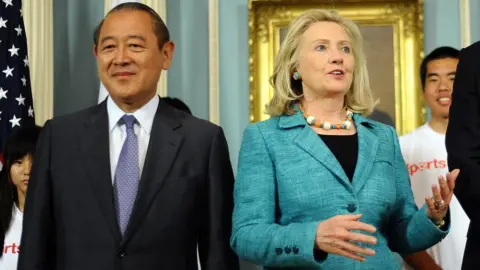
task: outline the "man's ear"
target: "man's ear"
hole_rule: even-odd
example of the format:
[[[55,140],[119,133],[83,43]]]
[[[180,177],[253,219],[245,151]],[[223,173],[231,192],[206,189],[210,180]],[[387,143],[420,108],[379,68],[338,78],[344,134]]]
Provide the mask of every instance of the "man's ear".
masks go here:
[[[95,44],[93,47],[94,56],[97,57],[98,55],[98,48]]]
[[[161,53],[163,54],[164,60],[162,69],[166,70],[170,67],[174,52],[175,48],[175,45],[173,41],[168,41],[163,47]]]

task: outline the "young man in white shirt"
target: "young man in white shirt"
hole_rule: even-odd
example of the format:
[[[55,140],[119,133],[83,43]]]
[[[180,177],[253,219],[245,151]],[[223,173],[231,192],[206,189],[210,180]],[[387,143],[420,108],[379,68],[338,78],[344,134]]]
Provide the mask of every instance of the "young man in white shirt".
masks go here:
[[[423,205],[427,196],[431,196],[431,188],[437,176],[444,175],[448,172],[447,161],[447,154],[445,146],[445,136],[448,123],[449,110],[454,79],[459,56],[459,50],[449,47],[439,47],[431,52],[422,62],[420,72],[424,98],[431,111],[431,119],[424,125],[404,136],[400,137],[400,142],[402,153],[409,170],[412,189],[417,206]],[[456,270],[461,269],[462,261],[469,221],[467,216],[455,196],[450,203],[451,227],[449,235],[442,241],[428,250],[405,256],[405,269],[433,269]]]

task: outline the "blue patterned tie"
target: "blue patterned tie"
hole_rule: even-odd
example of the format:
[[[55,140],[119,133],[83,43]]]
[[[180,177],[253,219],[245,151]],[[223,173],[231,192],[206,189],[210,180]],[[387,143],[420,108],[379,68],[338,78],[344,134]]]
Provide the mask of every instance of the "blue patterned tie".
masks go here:
[[[114,187],[117,216],[122,235],[123,235],[127,226],[133,207],[137,193],[139,181],[139,165],[138,144],[138,140],[134,130],[134,124],[136,120],[133,115],[125,115],[120,119],[126,124],[126,131],[127,135],[120,154],[116,169]]]

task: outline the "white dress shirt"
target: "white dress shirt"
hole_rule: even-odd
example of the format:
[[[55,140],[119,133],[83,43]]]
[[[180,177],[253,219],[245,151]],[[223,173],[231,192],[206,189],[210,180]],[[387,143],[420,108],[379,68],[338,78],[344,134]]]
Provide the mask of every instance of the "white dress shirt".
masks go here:
[[[139,158],[139,167],[140,177],[143,170],[144,163],[149,142],[154,117],[159,104],[159,98],[157,94],[148,103],[133,113],[126,113],[118,107],[112,99],[108,96],[107,105],[107,110],[109,122],[109,134],[110,156],[112,183],[114,183],[116,168],[122,147],[126,138],[126,126],[121,122],[119,122],[123,115],[127,114],[135,117],[137,121],[134,125],[135,134],[137,135],[139,148],[138,150]]]

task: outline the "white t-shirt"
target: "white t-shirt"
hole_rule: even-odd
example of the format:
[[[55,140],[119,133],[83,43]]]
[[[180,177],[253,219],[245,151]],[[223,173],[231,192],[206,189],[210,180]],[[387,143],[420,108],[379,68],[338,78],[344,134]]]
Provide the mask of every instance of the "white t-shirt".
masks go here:
[[[23,218],[23,214],[15,205],[13,212],[11,225],[5,236],[5,245],[3,248],[3,255],[0,259],[0,270],[16,270],[17,266],[18,256],[20,248],[20,244],[22,229]]]
[[[405,161],[408,167],[412,189],[417,206],[420,207],[424,205],[426,196],[432,196],[431,188],[432,184],[438,184],[438,176],[442,175],[445,176],[448,171],[447,156],[445,145],[445,135],[438,133],[431,129],[429,125],[425,124],[412,132],[399,138],[402,152]],[[429,249],[427,251],[442,269],[447,270],[456,270],[461,269],[462,262],[468,228],[470,220],[454,195],[450,204],[451,226],[450,231],[446,238],[436,245]],[[404,269],[410,269],[406,263]]]

